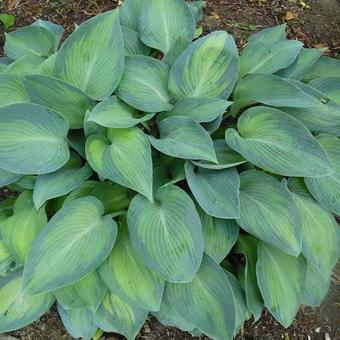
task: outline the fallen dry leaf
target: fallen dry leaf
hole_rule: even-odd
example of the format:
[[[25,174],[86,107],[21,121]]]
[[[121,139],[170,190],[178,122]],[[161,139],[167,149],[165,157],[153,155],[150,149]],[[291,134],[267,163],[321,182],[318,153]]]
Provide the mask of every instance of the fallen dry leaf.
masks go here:
[[[11,10],[17,8],[19,5],[21,0],[7,0],[4,5],[7,10]]]
[[[296,18],[296,14],[294,12],[288,11],[287,12],[285,17],[286,21],[288,21],[292,20]]]

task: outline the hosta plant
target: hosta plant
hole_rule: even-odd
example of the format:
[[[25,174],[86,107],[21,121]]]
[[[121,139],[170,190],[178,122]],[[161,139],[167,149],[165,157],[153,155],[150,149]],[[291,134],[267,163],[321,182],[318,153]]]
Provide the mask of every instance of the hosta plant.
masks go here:
[[[232,339],[248,318],[259,319],[265,307],[285,328],[291,324],[301,304],[318,306],[328,291],[332,270],[339,257],[339,230],[335,216],[340,214],[340,61],[323,56],[324,49],[305,49],[300,41],[286,40],[284,25],[264,30],[251,36],[245,49],[239,54],[232,36],[222,30],[202,37],[196,23],[200,20],[203,2],[178,0],[126,0],[120,8],[97,16],[82,24],[60,45],[64,28],[42,20],[6,34],[5,55],[0,61],[0,187],[6,186],[18,194],[0,202],[0,332],[8,332],[25,326],[38,319],[55,304],[66,328],[72,337],[89,339],[103,331],[120,333],[129,339],[135,338],[149,314],[164,324],[219,340]]]

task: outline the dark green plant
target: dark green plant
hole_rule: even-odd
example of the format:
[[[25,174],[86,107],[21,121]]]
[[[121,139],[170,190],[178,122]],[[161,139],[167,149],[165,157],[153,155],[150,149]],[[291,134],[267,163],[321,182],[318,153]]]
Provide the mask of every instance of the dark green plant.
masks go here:
[[[163,323],[196,334],[203,333],[214,339],[231,339],[251,316],[258,320],[264,307],[285,327],[291,324],[301,304],[319,305],[328,291],[332,270],[339,257],[339,229],[333,214],[340,215],[340,61],[323,56],[323,49],[305,49],[300,42],[286,40],[284,25],[264,30],[251,36],[240,57],[233,39],[227,32],[218,31],[201,38],[195,22],[201,18],[202,1],[166,0],[126,0],[121,8],[97,16],[82,24],[58,47],[63,34],[63,27],[42,20],[6,34],[5,57],[0,60],[0,187],[7,186],[20,195],[0,202],[0,333],[18,329],[38,319],[57,301],[59,314],[72,337],[92,338],[98,330],[120,333],[130,339],[134,339],[150,312]]]

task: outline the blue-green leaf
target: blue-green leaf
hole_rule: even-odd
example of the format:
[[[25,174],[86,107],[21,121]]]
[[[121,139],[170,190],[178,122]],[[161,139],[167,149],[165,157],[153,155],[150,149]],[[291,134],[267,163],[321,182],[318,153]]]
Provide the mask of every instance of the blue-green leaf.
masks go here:
[[[182,284],[167,284],[165,294],[168,295],[168,299],[172,306],[188,321],[194,325],[205,334],[214,339],[232,339],[234,333],[236,318],[235,302],[233,292],[228,278],[219,265],[207,255],[204,255],[201,267],[191,282]]]
[[[160,132],[160,140],[150,135],[148,137],[152,146],[163,153],[173,157],[197,160],[204,160],[213,162],[217,162],[212,140],[208,133],[195,121],[187,117],[170,117],[159,122],[158,125]]]
[[[147,114],[139,113],[139,111],[123,102],[116,96],[111,96],[106,99],[98,104],[87,117],[87,121],[94,122],[102,126],[110,128],[128,128],[136,125],[142,122],[150,120],[155,114]]]
[[[295,61],[290,66],[277,72],[277,75],[284,78],[289,78],[298,80],[302,80],[310,69],[317,61],[324,52],[326,50],[322,48],[312,49],[314,48],[302,48],[300,53]]]
[[[99,308],[95,314],[95,320],[97,325],[103,330],[107,332],[112,332],[119,333],[123,335],[130,340],[135,339],[139,331],[143,325],[146,319],[148,314],[147,310],[132,306],[123,301],[120,297],[112,293],[107,293],[107,294]]]
[[[85,166],[79,167],[65,167],[55,172],[38,176],[34,188],[34,192],[33,196],[36,208],[40,208],[47,200],[58,197],[62,196],[77,188],[78,186],[92,175],[92,171],[88,164],[83,165]]]
[[[23,286],[25,291],[34,294],[54,290],[75,283],[100,266],[109,254],[114,244],[117,232],[117,226],[110,216],[101,217],[104,212],[104,207],[100,201],[93,197],[83,197],[69,203],[56,213],[35,240],[30,251],[24,270]]]
[[[152,201],[152,182],[153,182],[151,150],[150,144],[145,134],[138,127],[133,127],[128,129],[107,129],[107,136],[97,135],[93,135],[88,138],[86,144],[86,153],[88,161],[92,168],[100,175],[104,178],[109,179],[122,185],[132,189],[144,195]]]
[[[85,308],[83,309],[78,309],[64,310],[58,303],[58,312],[60,316],[64,326],[69,334],[74,338],[81,338],[85,340],[91,340],[94,336],[96,332],[98,327],[95,321],[94,314],[90,310]]]
[[[250,35],[249,39],[248,37],[248,42],[251,43],[263,42],[272,43],[278,43],[278,42],[286,40],[286,29],[287,25],[285,24],[267,28],[260,31],[254,34]]]
[[[158,121],[174,116],[182,116],[191,118],[199,123],[204,122],[210,122],[222,115],[226,110],[232,103],[218,98],[183,98],[176,102],[175,106],[169,111],[162,113],[157,117]]]
[[[21,289],[22,277],[22,272],[17,272],[0,279],[0,333],[8,332],[22,328],[28,325],[38,319],[48,311],[54,302],[54,295],[49,293],[31,296],[24,295]]]
[[[0,108],[0,163],[2,168],[8,171],[21,174],[39,174],[48,173],[56,170],[63,166],[69,158],[69,150],[65,139],[68,131],[68,125],[66,121],[55,113],[35,104],[14,104]]]
[[[69,82],[82,90],[92,98],[97,100],[101,100],[109,96],[116,88],[120,80],[123,71],[124,63],[124,48],[123,37],[119,19],[118,11],[114,10],[96,16],[80,25],[66,40],[61,47],[56,57],[54,73],[55,76]]]
[[[253,314],[255,321],[259,320],[262,314],[263,306],[263,302],[261,294],[257,283],[256,272],[257,254],[258,240],[252,236],[248,234],[240,234],[236,243],[235,252],[239,253],[244,255],[246,261],[244,269],[244,277],[243,288],[245,292],[247,306],[250,312]],[[241,281],[241,277],[239,280]]]
[[[125,57],[125,66],[122,78],[119,84],[117,94],[121,99],[131,106],[139,110],[147,112],[157,112],[170,110],[173,106],[170,104],[171,96],[167,88],[169,73],[169,67],[163,62],[150,57],[138,55],[130,55]]]
[[[322,56],[313,66],[309,71],[304,78],[304,81],[310,81],[317,78],[324,77],[340,77],[340,61],[334,58],[326,57],[327,56]]]
[[[68,121],[71,129],[82,128],[85,114],[86,111],[91,109],[95,104],[95,102],[89,98],[86,94],[77,88],[66,82],[49,76],[39,75],[34,75],[30,76],[27,76],[22,80],[30,102],[41,105],[57,113]]]
[[[147,0],[141,8],[139,28],[140,32],[140,37],[144,44],[161,51],[166,54],[180,39],[189,42],[193,41],[195,30],[195,20],[190,10],[184,0],[174,0],[170,1],[166,0]]]
[[[306,263],[302,256],[294,257],[286,254],[260,241],[258,248],[258,260],[256,268],[257,275],[257,279],[265,305],[276,320],[280,322],[284,327],[288,327],[293,321],[299,309],[303,295],[304,285],[306,274]]]
[[[9,33],[5,33],[6,41],[4,47],[4,51],[6,56],[14,60],[18,59],[25,56],[34,56],[47,57],[54,53],[55,47],[55,36],[50,31],[43,27],[37,26],[26,26]]]
[[[210,169],[220,170],[237,166],[247,161],[239,154],[235,151],[229,148],[227,144],[225,139],[218,139],[213,141],[214,143],[214,147],[218,162],[217,164],[211,162],[203,161],[190,161],[194,164],[199,167]]]
[[[276,109],[262,106],[258,106],[247,110],[240,117],[237,124],[238,132],[234,129],[227,129],[226,134],[226,140],[229,146],[238,152],[245,158],[256,166],[279,175],[301,177],[321,177],[330,174],[334,171],[333,166],[328,156],[321,146],[306,127],[296,119]]]
[[[240,60],[240,77],[244,77],[245,75],[254,73],[263,74],[272,74],[291,65],[297,57],[303,45],[300,41],[289,40],[291,41],[281,41],[276,43],[264,42],[263,41],[249,44],[243,51]]]
[[[238,237],[239,233],[239,227],[235,221],[236,220],[228,220],[216,218],[209,215],[205,213],[202,209],[198,209],[199,214],[201,219],[204,239],[204,252],[212,258],[218,263],[222,262],[224,258],[228,255],[235,243]]]
[[[63,309],[67,310],[72,309],[80,309],[87,308],[93,311],[96,311],[103,299],[106,293],[107,289],[103,282],[101,280],[97,272],[98,271],[94,271],[83,278],[79,281],[63,288],[57,289],[54,293],[57,299],[59,305],[61,305]]]
[[[124,26],[122,26],[122,30],[124,42],[124,50],[126,55],[132,54],[143,55],[149,55],[151,51],[149,47],[144,45],[139,39],[139,37],[138,32],[134,30]]]
[[[169,87],[171,93],[177,98],[182,98],[186,97],[199,98],[205,97],[227,99],[230,95],[236,82],[239,70],[239,55],[234,41],[231,35],[226,32],[221,31],[212,33],[193,42],[179,57],[173,65],[170,72]]]
[[[340,140],[334,136],[328,135],[321,135],[317,137],[317,138],[322,147],[325,149],[331,160],[335,168],[335,173],[319,178],[305,178],[305,182],[308,188],[308,189],[321,206],[335,214],[340,215],[340,199],[339,195],[340,185]]]
[[[186,162],[185,169],[187,182],[195,198],[203,210],[208,214],[217,218],[230,219],[239,218],[240,214],[239,187],[240,185],[239,177],[236,168],[232,168],[220,170],[207,169],[196,167],[189,162]]]
[[[301,226],[300,217],[295,202],[284,184],[283,184],[273,177],[259,171],[254,171],[250,170],[242,173],[240,176],[241,183],[240,192],[240,217],[237,221],[240,227],[256,237],[290,255],[297,256],[301,251]]]
[[[165,284],[164,280],[160,278],[158,274],[149,269],[132,246],[126,225],[122,224],[119,232],[117,241],[111,253],[108,258],[100,268],[99,272],[102,279],[111,292],[115,294],[133,306],[153,311],[159,310]]]
[[[204,244],[201,223],[200,219],[194,204],[186,192],[172,184],[166,187],[162,187],[156,192],[154,204],[139,194],[132,200],[128,212],[127,219],[131,240],[135,249],[149,267],[158,272],[168,281],[173,282],[190,282],[199,268],[202,258]]]

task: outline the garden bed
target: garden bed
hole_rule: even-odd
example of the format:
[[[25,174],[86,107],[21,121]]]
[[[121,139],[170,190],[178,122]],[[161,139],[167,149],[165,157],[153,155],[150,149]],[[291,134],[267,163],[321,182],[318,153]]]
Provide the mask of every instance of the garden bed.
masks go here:
[[[288,22],[288,33],[291,38],[295,37],[305,43],[309,47],[326,47],[328,55],[337,56],[340,52],[340,2],[336,0],[305,1],[295,0],[212,0],[207,2],[207,6],[202,24],[205,32],[221,29],[227,30],[234,35],[240,48],[245,45],[247,36],[253,32],[266,27],[276,25],[284,22]],[[265,313],[257,323],[248,322],[237,339],[308,339],[325,339],[328,333],[329,339],[340,339],[340,332],[337,326],[340,322],[337,318],[336,311],[340,304],[338,289],[334,283],[334,292],[322,308],[316,310],[307,308],[300,312],[294,324],[286,330],[271,317]],[[4,12],[13,14],[16,18],[15,28],[26,25],[39,18],[50,20],[63,25],[68,33],[73,30],[75,23],[79,24],[88,18],[117,6],[119,1],[107,0],[82,0],[78,1],[56,0],[0,0],[0,13]],[[39,321],[26,328],[11,334],[14,339],[69,339],[54,309]],[[190,335],[171,328],[161,326],[154,318],[150,318],[139,335],[138,339],[192,339]],[[0,199],[9,195],[9,191],[1,191]],[[3,45],[4,34],[0,31],[0,46]],[[106,339],[119,339],[119,336],[108,335]]]

